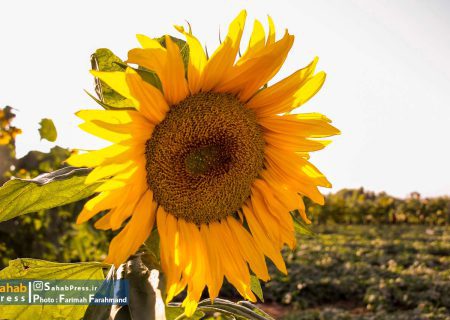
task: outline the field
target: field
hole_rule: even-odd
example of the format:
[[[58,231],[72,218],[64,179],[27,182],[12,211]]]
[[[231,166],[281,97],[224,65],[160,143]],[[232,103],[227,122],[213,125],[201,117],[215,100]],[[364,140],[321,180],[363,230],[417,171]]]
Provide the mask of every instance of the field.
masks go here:
[[[374,225],[370,226],[358,225],[329,225],[317,226],[314,230],[318,235],[312,238],[300,237],[297,249],[293,252],[286,252],[289,274],[284,276],[274,271],[274,280],[264,285],[265,309],[279,319],[289,320],[298,319],[406,319],[450,319],[450,227],[435,227],[404,225]]]

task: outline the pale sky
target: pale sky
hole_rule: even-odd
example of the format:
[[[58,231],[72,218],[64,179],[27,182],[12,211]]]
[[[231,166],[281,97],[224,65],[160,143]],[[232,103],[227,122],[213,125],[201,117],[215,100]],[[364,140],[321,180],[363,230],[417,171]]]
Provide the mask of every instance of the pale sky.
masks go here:
[[[333,192],[345,187],[363,187],[376,191],[384,191],[397,196],[405,196],[416,190],[426,196],[450,194],[450,1],[395,0],[357,1],[346,0],[284,1],[139,1],[135,0],[121,1],[1,1],[0,6],[0,106],[9,105],[18,109],[15,124],[25,132],[17,139],[19,156],[33,149],[46,151],[55,144],[39,140],[38,123],[44,117],[53,118],[59,134],[56,144],[67,147],[93,149],[107,144],[77,129],[78,120],[73,112],[85,108],[97,108],[96,104],[84,93],[83,88],[93,92],[93,80],[88,71],[90,54],[100,47],[107,47],[125,60],[128,49],[138,46],[135,35],[141,33],[154,37],[167,33],[178,34],[171,26],[189,21],[195,33],[212,52],[217,46],[219,29],[224,35],[228,24],[241,9],[248,10],[247,31],[242,44],[246,44],[255,17],[265,22],[268,13],[272,16],[281,35],[286,27],[296,38],[293,49],[276,80],[281,78],[304,66],[316,56],[320,58],[318,68],[327,72],[327,80],[321,91],[299,110],[303,112],[319,112],[327,115],[342,132],[329,147],[312,155],[312,160],[333,182]]]

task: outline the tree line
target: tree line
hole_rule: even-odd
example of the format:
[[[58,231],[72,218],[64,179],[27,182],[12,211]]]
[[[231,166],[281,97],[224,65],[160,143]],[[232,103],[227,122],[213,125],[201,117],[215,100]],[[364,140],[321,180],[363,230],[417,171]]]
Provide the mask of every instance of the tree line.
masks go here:
[[[309,203],[308,214],[319,224],[333,223],[348,224],[416,224],[439,225],[448,225],[450,221],[450,196],[428,197],[423,197],[417,192],[412,192],[407,198],[400,198],[394,197],[384,192],[377,193],[372,191],[368,191],[361,187],[357,189],[343,189],[335,193],[328,194],[325,201],[325,205],[321,206]]]

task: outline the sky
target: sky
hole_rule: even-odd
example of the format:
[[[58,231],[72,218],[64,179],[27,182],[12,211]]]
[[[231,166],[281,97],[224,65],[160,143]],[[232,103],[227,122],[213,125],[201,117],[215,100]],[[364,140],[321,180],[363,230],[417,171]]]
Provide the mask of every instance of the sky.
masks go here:
[[[241,48],[247,44],[254,18],[266,22],[267,14],[272,15],[280,36],[286,28],[297,38],[285,65],[272,82],[279,80],[309,63],[315,56],[319,57],[318,69],[327,72],[327,79],[321,91],[298,111],[326,114],[342,132],[327,149],[312,154],[311,161],[322,170],[333,184],[332,191],[363,186],[367,190],[384,191],[401,198],[416,190],[425,196],[450,194],[450,24],[450,1],[382,0],[251,1],[141,1],[136,0],[66,1],[3,1],[0,6],[0,106],[10,105],[16,109],[17,117],[14,124],[24,130],[17,140],[18,156],[24,155],[30,150],[47,150],[56,144],[65,147],[91,149],[107,146],[105,142],[84,133],[77,126],[80,122],[73,114],[78,110],[98,107],[82,90],[94,92],[92,76],[88,73],[90,55],[98,48],[106,47],[125,60],[128,50],[138,46],[135,33],[156,37],[169,33],[177,35],[173,25],[190,23],[194,33],[212,52],[219,44],[218,32],[225,33],[229,22],[243,9],[248,11],[247,26]],[[38,125],[41,118],[52,118],[58,130],[58,138],[55,144],[39,140]]]

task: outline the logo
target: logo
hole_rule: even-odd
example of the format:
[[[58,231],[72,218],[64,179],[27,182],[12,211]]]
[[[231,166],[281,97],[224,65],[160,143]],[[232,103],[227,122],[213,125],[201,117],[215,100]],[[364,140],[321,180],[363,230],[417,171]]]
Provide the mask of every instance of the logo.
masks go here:
[[[2,305],[87,305],[127,305],[129,289],[127,280],[123,279],[110,281],[110,280],[59,279],[52,280],[42,279],[38,280],[34,279],[0,279],[0,310],[2,310]],[[1,313],[0,318],[3,318]]]
[[[33,281],[33,290],[36,291],[43,291],[44,289],[44,285],[43,281]]]

